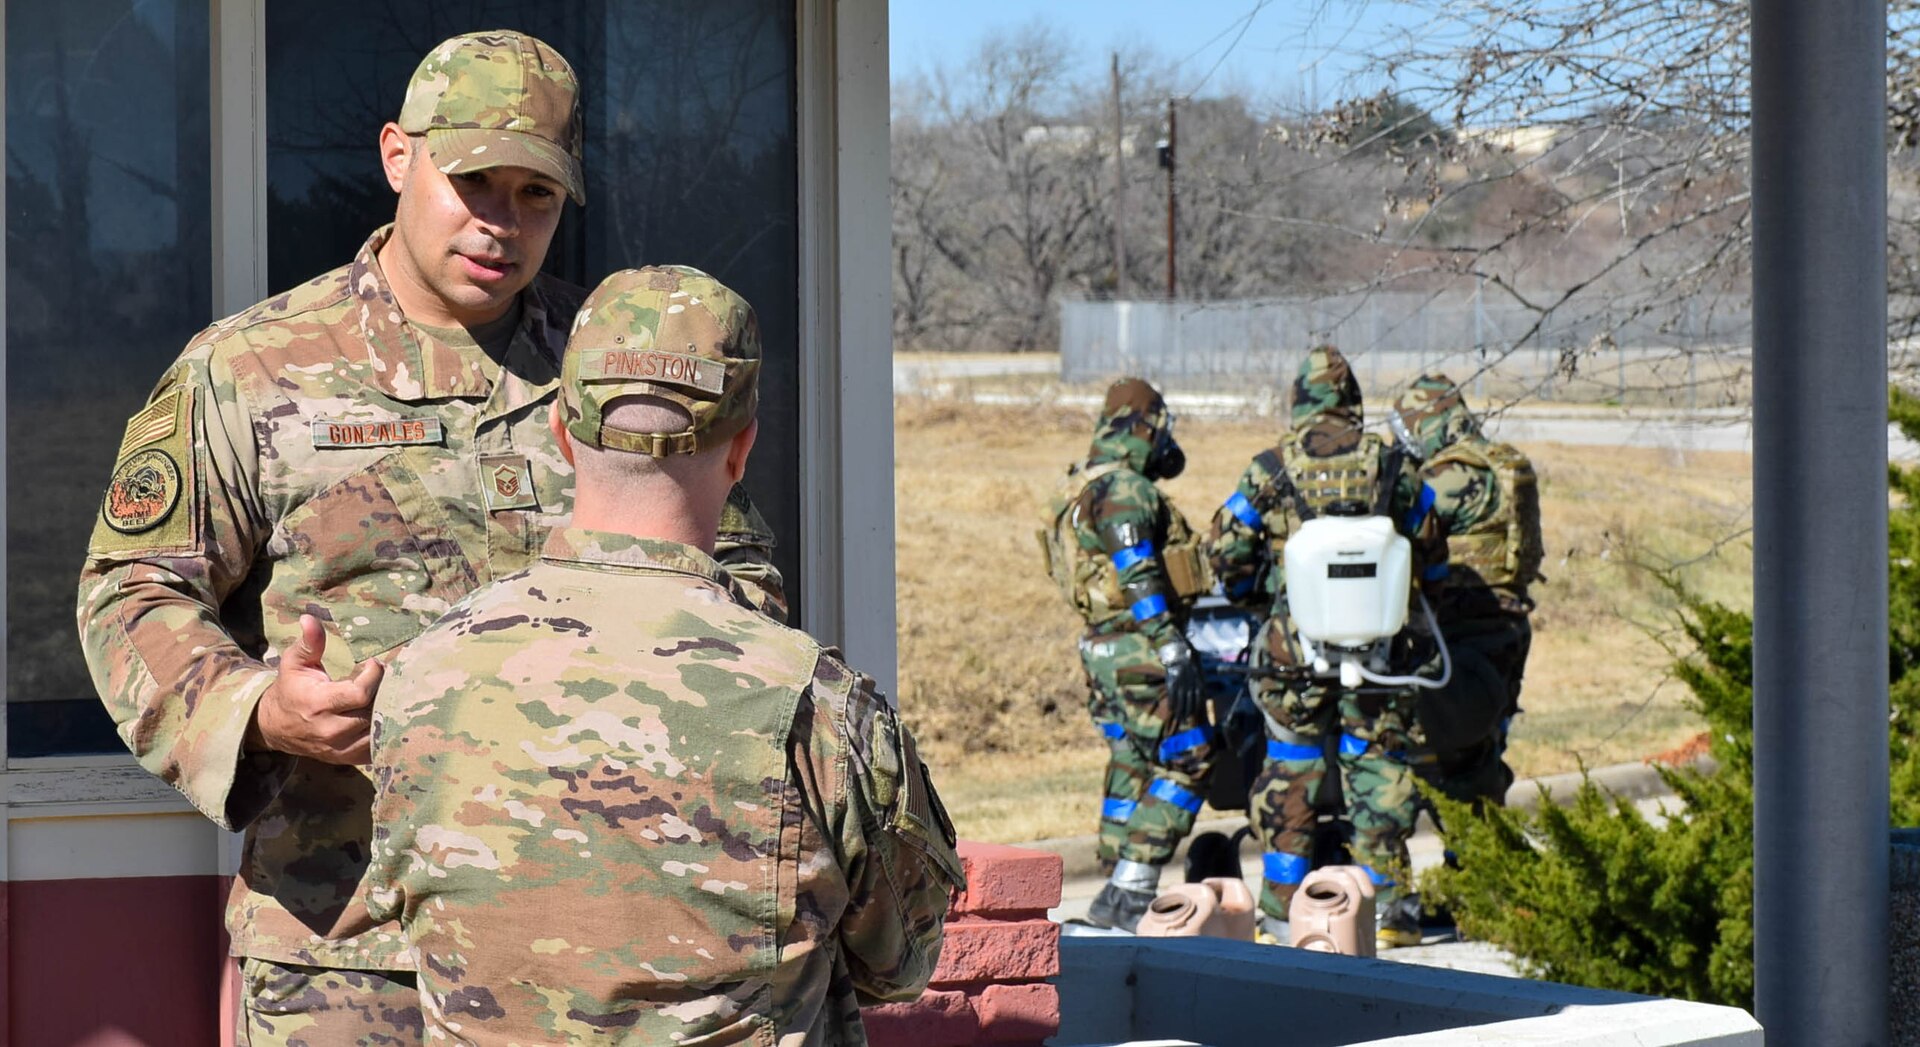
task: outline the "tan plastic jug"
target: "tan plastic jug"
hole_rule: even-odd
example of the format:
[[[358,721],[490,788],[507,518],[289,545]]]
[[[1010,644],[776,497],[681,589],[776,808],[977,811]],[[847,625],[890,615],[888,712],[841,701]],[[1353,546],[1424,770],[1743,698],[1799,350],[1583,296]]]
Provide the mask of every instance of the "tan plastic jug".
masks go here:
[[[1297,948],[1365,957],[1375,957],[1375,887],[1363,868],[1347,865],[1318,868],[1306,877],[1292,899],[1288,917],[1292,945]]]
[[[1155,897],[1136,929],[1136,934],[1147,937],[1206,936],[1248,941],[1253,940],[1255,921],[1255,900],[1247,885],[1238,878],[1210,878],[1200,883],[1179,884]]]

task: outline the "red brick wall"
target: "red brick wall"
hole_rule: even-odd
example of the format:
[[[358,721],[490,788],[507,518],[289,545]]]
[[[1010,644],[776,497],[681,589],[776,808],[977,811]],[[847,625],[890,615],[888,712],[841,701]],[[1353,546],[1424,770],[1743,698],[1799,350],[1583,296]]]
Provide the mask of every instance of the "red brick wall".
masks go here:
[[[972,1047],[976,1045],[1036,1045],[1058,1031],[1060,1007],[1056,988],[1045,980],[1059,973],[1059,926],[1047,919],[1047,911],[1060,903],[1063,869],[1059,855],[1005,846],[962,841],[959,846],[969,885],[949,913],[941,960],[927,991],[914,1003],[889,1005],[864,1011],[867,1030],[874,1047]]]

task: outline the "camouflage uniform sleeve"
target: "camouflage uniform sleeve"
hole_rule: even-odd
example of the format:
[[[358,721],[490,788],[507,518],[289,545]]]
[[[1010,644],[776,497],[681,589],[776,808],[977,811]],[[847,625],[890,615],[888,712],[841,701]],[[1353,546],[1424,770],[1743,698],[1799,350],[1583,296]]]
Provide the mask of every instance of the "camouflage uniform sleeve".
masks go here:
[[[1448,574],[1447,527],[1440,513],[1436,511],[1437,492],[1423,480],[1413,461],[1402,459],[1400,471],[1394,479],[1395,485],[1390,507],[1396,526],[1411,541],[1416,579],[1426,588],[1442,583]]]
[[[1179,602],[1161,559],[1161,494],[1150,480],[1127,469],[1097,481],[1087,525],[1099,552],[1107,556],[1116,570],[1123,600],[1140,631],[1154,647],[1185,641],[1175,617]]]
[[[787,622],[788,608],[783,579],[771,558],[777,537],[741,486],[736,484],[729,493],[720,524],[715,547],[715,558],[738,583],[752,606],[782,624]]]
[[[163,378],[148,406],[131,420],[79,582],[77,613],[81,643],[94,683],[123,740],[143,767],[167,781],[221,827],[234,831],[249,824],[275,795],[295,761],[281,753],[243,753],[244,739],[257,701],[276,674],[238,646],[218,617],[222,602],[243,582],[268,531],[257,496],[257,456],[252,421],[230,369],[203,344],[188,351]],[[127,493],[144,464],[149,484],[146,514],[127,525]],[[169,403],[176,412],[171,429],[155,410]]]
[[[1241,606],[1262,602],[1258,590],[1267,554],[1267,530],[1259,503],[1271,479],[1258,461],[1250,465],[1238,483],[1234,492],[1214,514],[1208,545],[1211,566],[1229,600]]]
[[[838,758],[844,769],[841,803],[834,797],[813,798],[829,815],[826,838],[832,841],[848,888],[848,903],[836,934],[855,989],[863,1004],[913,999],[922,991],[937,965],[946,914],[954,891],[964,889],[964,877],[955,848],[958,839],[911,736],[869,678],[855,674],[830,653],[822,655],[809,693],[818,712],[831,710],[844,746]]]

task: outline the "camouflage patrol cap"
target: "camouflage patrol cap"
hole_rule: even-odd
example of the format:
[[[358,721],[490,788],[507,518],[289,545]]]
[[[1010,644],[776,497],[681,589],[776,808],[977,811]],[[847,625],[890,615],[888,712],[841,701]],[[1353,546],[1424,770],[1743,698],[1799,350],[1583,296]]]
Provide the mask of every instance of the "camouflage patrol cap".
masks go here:
[[[1292,388],[1290,417],[1293,426],[1297,428],[1324,416],[1339,415],[1358,425],[1363,421],[1361,394],[1358,383],[1342,353],[1334,346],[1324,345],[1312,349],[1300,368]]]
[[[761,350],[757,321],[749,303],[704,271],[682,266],[651,266],[615,272],[594,289],[577,314],[564,358],[560,397],[568,432],[585,445],[659,456],[694,453],[721,444],[743,430],[755,417]],[[670,433],[638,432],[606,426],[602,415],[610,402],[625,396],[654,396],[683,406],[693,417],[688,429]]]
[[[463,34],[442,42],[425,57],[411,78],[397,122],[403,132],[426,135],[426,148],[436,167],[449,174],[506,166],[527,167],[557,180],[577,204],[585,204],[581,151],[582,125],[578,103],[578,83],[572,68],[558,52],[538,39],[515,31],[498,30]]]
[[[1441,450],[1463,438],[1479,434],[1478,424],[1467,407],[1458,386],[1444,375],[1421,375],[1397,398],[1389,418],[1389,425],[1401,443],[1422,459],[1431,458]]]

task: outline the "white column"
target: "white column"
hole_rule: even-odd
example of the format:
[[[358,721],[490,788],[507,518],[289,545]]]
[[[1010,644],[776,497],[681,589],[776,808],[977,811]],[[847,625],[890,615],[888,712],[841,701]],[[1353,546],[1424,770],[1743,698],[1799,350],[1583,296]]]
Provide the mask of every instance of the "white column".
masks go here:
[[[802,0],[800,6],[799,91],[802,337],[801,352],[802,513],[801,562],[805,625],[813,634],[843,647],[852,665],[874,676],[891,695],[897,676],[895,618],[887,14],[886,0]]]

